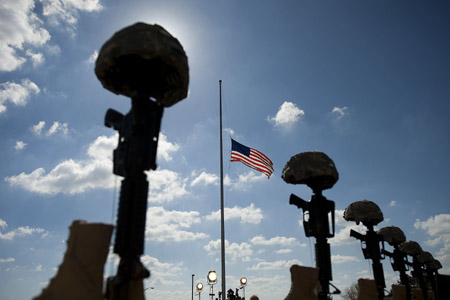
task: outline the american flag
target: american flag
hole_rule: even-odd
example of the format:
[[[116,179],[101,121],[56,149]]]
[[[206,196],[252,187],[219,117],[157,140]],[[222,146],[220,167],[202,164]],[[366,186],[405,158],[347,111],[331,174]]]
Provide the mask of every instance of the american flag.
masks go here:
[[[243,145],[239,143],[232,139],[231,138],[232,143],[231,160],[232,162],[239,161],[241,162],[249,167],[264,173],[270,178],[270,175],[274,172],[273,165],[272,161],[265,155],[261,152],[257,150]]]

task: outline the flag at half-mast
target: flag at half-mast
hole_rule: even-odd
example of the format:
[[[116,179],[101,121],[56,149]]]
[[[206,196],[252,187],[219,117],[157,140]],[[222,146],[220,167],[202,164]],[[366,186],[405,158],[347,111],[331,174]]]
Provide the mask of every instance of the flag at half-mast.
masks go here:
[[[231,161],[234,162],[239,161],[251,168],[264,173],[270,178],[270,175],[274,172],[273,165],[272,161],[265,155],[261,152],[257,150],[243,145],[239,143],[232,139],[231,138],[232,146],[231,157]]]

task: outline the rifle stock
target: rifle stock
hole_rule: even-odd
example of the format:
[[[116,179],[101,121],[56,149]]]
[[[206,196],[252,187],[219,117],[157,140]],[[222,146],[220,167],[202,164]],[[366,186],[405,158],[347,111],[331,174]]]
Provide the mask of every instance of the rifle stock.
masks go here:
[[[355,238],[361,241],[365,241],[365,236],[356,231],[352,229],[350,231],[350,236]]]
[[[299,197],[293,194],[290,195],[289,203],[290,205],[294,205],[298,207],[299,209],[301,208],[304,212],[309,210],[308,209],[307,201],[306,201]]]

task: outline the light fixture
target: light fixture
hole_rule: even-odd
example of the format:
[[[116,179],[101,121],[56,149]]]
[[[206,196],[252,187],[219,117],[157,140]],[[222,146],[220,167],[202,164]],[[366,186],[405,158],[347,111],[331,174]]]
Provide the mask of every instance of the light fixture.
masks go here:
[[[208,284],[215,284],[217,280],[217,273],[214,271],[209,271],[208,275],[207,276]]]
[[[247,283],[247,279],[246,277],[242,277],[240,280],[240,286],[241,284],[240,289],[244,290],[243,291],[243,297],[245,300],[245,287]]]
[[[240,284],[243,286],[247,284],[247,279],[244,277],[243,276],[240,280]]]
[[[197,283],[196,287],[197,291],[202,291],[203,287],[203,284],[201,283]]]

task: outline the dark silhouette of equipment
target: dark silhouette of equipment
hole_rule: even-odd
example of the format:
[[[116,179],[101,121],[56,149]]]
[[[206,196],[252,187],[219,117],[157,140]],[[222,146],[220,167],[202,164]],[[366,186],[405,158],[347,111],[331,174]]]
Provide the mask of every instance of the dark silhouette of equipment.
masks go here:
[[[329,285],[333,286],[336,290],[331,294],[338,294],[341,292],[329,281],[332,281],[332,275],[331,254],[330,245],[326,239],[334,237],[335,231],[335,203],[332,201],[325,198],[319,190],[312,196],[310,201],[308,202],[293,194],[290,195],[289,204],[294,205],[303,210],[303,225],[306,237],[316,237],[315,249],[316,267],[319,268],[319,279],[321,286],[321,290],[319,293],[319,299],[328,299],[328,295],[330,292]],[[329,220],[331,216],[331,225]]]
[[[318,295],[319,300],[324,300],[331,299],[330,294],[339,294],[341,293],[332,283],[332,270],[330,245],[326,240],[335,236],[335,203],[322,195],[323,190],[331,188],[337,181],[339,177],[333,161],[325,153],[314,151],[300,153],[294,156],[288,161],[284,168],[282,177],[287,183],[300,184],[305,184],[313,190],[313,194],[310,201],[306,201],[293,194],[290,195],[289,203],[303,209],[303,224],[306,237],[315,237],[316,241],[315,246],[315,250],[316,266],[319,270],[319,276],[320,288]],[[330,293],[330,284],[335,290]]]
[[[413,241],[407,241],[399,245],[399,249],[408,255],[412,257],[413,261],[412,262],[407,262],[408,265],[412,267],[411,275],[416,281],[422,292],[424,300],[429,300],[428,293],[428,288],[425,279],[424,275],[423,264],[419,261],[418,257],[423,251],[421,247],[417,242]]]
[[[94,71],[104,87],[111,91],[131,98],[131,110],[125,115],[112,109],[108,110],[105,117],[105,126],[113,128],[119,132],[119,143],[113,154],[114,174],[124,177],[121,183],[121,187],[114,246],[114,252],[120,256],[120,262],[116,276],[108,278],[106,298],[110,300],[144,299],[142,280],[151,275],[139,259],[144,252],[144,240],[149,185],[145,172],[156,169],[156,155],[161,121],[164,107],[170,106],[186,97],[189,76],[187,58],[180,43],[160,26],[137,23],[118,32],[101,47]]]
[[[352,229],[350,231],[350,236],[360,240],[364,258],[372,260],[372,268],[376,285],[379,300],[383,300],[384,298],[385,281],[383,267],[380,261],[384,258],[380,249],[384,249],[383,237],[381,235],[374,231],[374,226],[383,221],[383,215],[380,209],[373,201],[364,200],[351,203],[344,212],[344,218],[348,221],[354,221],[358,224],[361,222],[368,229],[365,235],[357,232]]]
[[[407,260],[407,256],[404,252],[399,249],[400,244],[406,241],[406,238],[403,232],[400,228],[393,226],[388,226],[380,229],[378,232],[383,238],[383,240],[387,242],[394,248],[393,252],[390,252],[384,249],[381,250],[383,255],[390,257],[393,270],[399,272],[400,278],[400,283],[405,286],[406,294],[406,300],[411,300],[411,287],[408,276],[405,271],[408,271]]]

